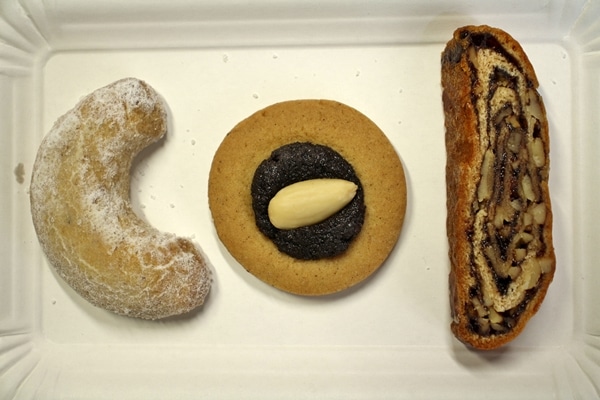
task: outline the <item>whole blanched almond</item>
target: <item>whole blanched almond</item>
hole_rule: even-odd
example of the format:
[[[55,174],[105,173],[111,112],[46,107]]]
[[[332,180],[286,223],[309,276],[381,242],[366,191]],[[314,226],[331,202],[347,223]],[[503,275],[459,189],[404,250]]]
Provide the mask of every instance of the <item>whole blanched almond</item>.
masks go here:
[[[291,229],[316,224],[335,214],[347,205],[355,196],[358,186],[352,182],[340,179],[313,179],[295,183],[281,189],[271,200],[268,207],[268,214],[271,222],[277,229]]]

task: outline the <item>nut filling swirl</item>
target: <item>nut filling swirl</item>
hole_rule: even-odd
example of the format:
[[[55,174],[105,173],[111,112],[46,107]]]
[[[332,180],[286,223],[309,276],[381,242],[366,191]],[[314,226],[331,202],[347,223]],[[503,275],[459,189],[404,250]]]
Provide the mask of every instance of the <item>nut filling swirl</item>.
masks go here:
[[[546,246],[543,234],[546,212],[541,183],[548,180],[548,166],[546,162],[544,149],[547,145],[540,136],[541,104],[539,95],[532,85],[491,36],[477,35],[471,38],[475,46],[470,48],[469,61],[476,78],[472,82],[472,91],[481,94],[472,99],[477,110],[479,130],[488,134],[481,136],[480,144],[483,157],[480,180],[477,189],[477,199],[473,203],[473,213],[475,217],[475,232],[473,245],[474,263],[489,266],[480,270],[480,293],[472,298],[471,320],[473,328],[481,334],[505,330],[515,323],[514,319],[519,317],[518,305],[527,300],[527,291],[521,291],[517,297],[513,295],[515,285],[534,292],[541,273],[548,272],[552,265],[552,258],[546,258]]]
[[[470,85],[470,105],[465,105],[473,110],[479,137],[474,150],[479,156],[478,178],[472,194],[470,211],[472,228],[467,234],[470,244],[471,282],[466,309],[469,329],[477,335],[486,336],[503,334],[513,329],[529,303],[535,297],[544,274],[552,275],[555,263],[551,235],[552,220],[548,187],[549,161],[548,129],[542,100],[536,89],[537,81],[525,72],[526,68],[515,54],[515,49],[500,42],[493,34],[466,29],[458,34],[459,40],[444,53],[442,63],[457,65],[461,60],[467,66]]]

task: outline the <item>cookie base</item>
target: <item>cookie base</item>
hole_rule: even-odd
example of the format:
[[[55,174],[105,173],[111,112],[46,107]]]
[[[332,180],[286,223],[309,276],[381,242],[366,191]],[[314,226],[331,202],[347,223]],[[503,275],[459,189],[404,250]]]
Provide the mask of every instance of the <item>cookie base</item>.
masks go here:
[[[210,170],[208,192],[209,204],[217,234],[231,255],[249,272],[261,280],[283,291],[301,295],[314,296],[335,293],[351,287],[364,280],[377,270],[387,258],[398,240],[406,211],[406,185],[403,167],[398,155],[386,136],[371,120],[356,110],[341,103],[327,100],[295,100],[275,104],[257,112],[241,122],[226,136],[216,152]],[[366,211],[364,226],[346,252],[336,257],[316,260],[299,260],[280,252],[272,241],[260,232],[256,226],[250,191],[252,179],[258,165],[279,147],[297,141],[326,145],[340,153],[352,165],[364,188]]]

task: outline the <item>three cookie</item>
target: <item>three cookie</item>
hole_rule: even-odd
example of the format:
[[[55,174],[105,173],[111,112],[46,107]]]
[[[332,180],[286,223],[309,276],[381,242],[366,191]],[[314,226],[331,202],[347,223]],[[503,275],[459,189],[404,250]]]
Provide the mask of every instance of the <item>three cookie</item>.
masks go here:
[[[255,277],[277,288],[298,295],[316,296],[340,292],[365,280],[383,264],[399,238],[406,209],[406,186],[402,162],[384,133],[363,114],[339,102],[324,100],[297,100],[279,103],[260,110],[235,126],[216,150],[209,176],[208,199],[217,235],[234,258]],[[443,54],[442,69],[448,152],[448,225],[452,272],[450,278],[455,333],[458,338],[478,348],[494,348],[513,339],[539,307],[554,274],[555,263],[551,231],[552,218],[548,186],[548,125],[532,68],[518,43],[504,32],[485,26],[459,28]],[[127,78],[94,92],[59,119],[40,147],[33,174],[31,190],[32,216],[42,247],[62,278],[91,303],[127,316],[155,319],[186,312],[203,303],[210,286],[210,275],[202,255],[191,241],[156,231],[134,215],[128,200],[129,172],[133,155],[166,132],[165,111],[155,92],[142,81]],[[311,222],[290,227],[278,225],[271,214],[272,201],[289,186],[311,181],[342,181],[352,196],[323,218],[298,217]],[[316,197],[313,185],[305,203],[294,200],[295,208],[323,214],[321,201],[328,202],[335,195],[319,196],[339,186],[320,186]],[[466,224],[455,222],[464,214],[479,214]]]

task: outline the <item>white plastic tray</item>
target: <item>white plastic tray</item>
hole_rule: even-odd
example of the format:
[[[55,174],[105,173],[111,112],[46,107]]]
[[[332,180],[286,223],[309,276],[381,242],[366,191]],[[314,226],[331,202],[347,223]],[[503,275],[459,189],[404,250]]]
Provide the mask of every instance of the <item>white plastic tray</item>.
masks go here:
[[[12,0],[0,2],[0,275],[0,399],[319,398],[419,399],[596,398],[600,395],[600,323],[598,206],[600,172],[596,162],[600,149],[600,5],[598,1],[371,1],[184,1],[78,1]],[[232,259],[216,237],[207,204],[207,178],[212,156],[226,133],[241,119],[274,102],[301,98],[325,98],[341,101],[368,115],[388,136],[401,156],[408,177],[409,203],[403,233],[390,259],[370,280],[342,294],[320,298],[303,298],[283,293],[258,281]],[[449,268],[445,230],[444,134],[440,79],[440,53],[456,26],[484,23],[505,29],[521,42],[538,73],[551,127],[551,189],[555,219],[554,232],[558,271],[543,306],[520,337],[501,350],[484,353],[468,350],[450,335],[447,279]],[[124,318],[90,306],[56,277],[41,251],[31,223],[28,192],[32,163],[42,137],[59,117],[90,91],[128,75],[144,79],[163,95],[169,107],[170,128],[167,139],[143,153],[132,172],[132,197],[137,211],[157,228],[193,238],[210,258],[216,279],[207,303],[190,316],[152,322]]]

